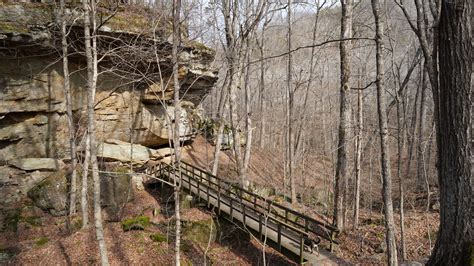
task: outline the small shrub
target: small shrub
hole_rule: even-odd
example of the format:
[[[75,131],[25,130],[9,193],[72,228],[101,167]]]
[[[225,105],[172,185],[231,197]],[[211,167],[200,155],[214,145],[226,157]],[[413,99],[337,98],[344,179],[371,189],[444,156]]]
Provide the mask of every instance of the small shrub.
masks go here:
[[[138,216],[136,217],[124,220],[121,224],[124,231],[137,230],[145,230],[145,228],[149,226],[150,222],[150,218],[147,216]]]
[[[46,237],[41,237],[37,239],[36,238],[35,245],[38,247],[40,247],[46,244],[47,242],[48,244],[49,239]]]
[[[150,239],[155,242],[161,243],[162,242],[166,242],[167,240],[167,239],[166,235],[160,234],[161,233],[150,234]]]

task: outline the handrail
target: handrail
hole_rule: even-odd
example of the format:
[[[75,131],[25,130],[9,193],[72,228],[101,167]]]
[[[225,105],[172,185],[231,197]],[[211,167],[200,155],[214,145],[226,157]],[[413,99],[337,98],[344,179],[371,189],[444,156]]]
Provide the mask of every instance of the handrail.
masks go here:
[[[338,232],[336,228],[290,209],[273,201],[242,188],[228,181],[222,179],[188,163],[182,161],[180,165],[181,184],[192,193],[197,194],[198,198],[202,198],[207,197],[208,208],[211,204],[216,207],[220,213],[222,204],[228,206],[230,212],[229,215],[233,220],[233,211],[239,212],[242,216],[242,222],[246,227],[246,219],[251,219],[259,224],[258,234],[262,237],[262,214],[270,223],[264,225],[273,229],[277,234],[277,244],[281,251],[281,235],[299,244],[300,246],[300,256],[301,262],[303,262],[304,238],[311,238],[309,232],[330,241],[332,250],[333,243],[336,243],[335,238]],[[171,178],[172,165],[162,163],[153,167],[153,174],[159,174],[163,175],[166,171],[168,178]],[[309,222],[313,222],[328,235],[322,233],[309,227]],[[285,212],[284,216],[272,210],[276,210],[277,207]],[[293,222],[288,216],[289,212],[297,217]],[[304,224],[297,223],[299,220],[303,220]],[[250,195],[250,199],[244,196],[245,194]],[[193,187],[197,189],[197,193],[193,191]],[[213,197],[214,203],[209,200]],[[267,206],[261,204],[262,200]],[[186,187],[184,182],[188,182]],[[201,193],[205,193],[203,197]]]
[[[221,181],[227,183],[232,186],[236,189],[256,198],[262,200],[266,202],[271,202],[273,206],[282,209],[286,213],[290,213],[300,218],[304,221],[305,224],[301,224],[297,222],[300,219],[296,219],[296,221],[288,220],[288,217],[283,216],[278,214],[274,214],[298,226],[303,227],[305,231],[308,230],[329,241],[336,243],[335,237],[340,231],[334,226],[317,220],[304,214],[302,214],[287,207],[272,201],[268,199],[245,189],[235,186],[224,180],[203,170],[184,161],[181,161],[181,163],[187,166],[195,169],[206,175]],[[309,228],[308,222],[311,222],[317,225],[322,227],[321,230],[330,232],[327,235],[321,234],[310,228]],[[241,197],[245,200],[242,196],[235,193],[236,192],[231,192],[231,193]],[[207,182],[212,181],[210,180],[206,179]]]

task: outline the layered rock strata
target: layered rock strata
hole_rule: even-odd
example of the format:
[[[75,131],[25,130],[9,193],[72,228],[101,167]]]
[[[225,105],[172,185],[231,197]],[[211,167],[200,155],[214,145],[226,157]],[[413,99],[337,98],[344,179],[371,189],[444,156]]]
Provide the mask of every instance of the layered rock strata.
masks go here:
[[[57,9],[53,4],[0,4],[0,162],[1,168],[0,189],[9,189],[3,195],[24,194],[24,190],[41,181],[59,168],[47,169],[42,166],[26,168],[21,166],[20,162],[29,162],[30,166],[44,162],[67,160],[69,147],[65,96]],[[117,10],[111,11],[102,7],[98,10],[101,18],[111,16],[98,30],[99,75],[95,100],[96,132],[105,160],[115,160],[111,154],[125,142],[142,145],[140,157],[133,162],[143,163],[160,153],[153,149],[170,143],[169,130],[174,124],[174,111],[172,107],[173,88],[171,68],[171,44],[168,30],[152,27],[160,21],[153,21],[151,11],[137,10],[121,7]],[[210,66],[215,53],[205,46],[188,40],[183,36],[184,41],[179,53],[180,62],[179,71],[181,91],[186,107],[182,113],[180,129],[181,140],[188,140],[194,134],[193,124],[195,108],[217,81],[217,72]],[[68,11],[70,77],[73,102],[72,106],[76,128],[76,143],[79,149],[84,145],[86,94],[86,83],[85,58],[83,52],[83,33],[80,8],[70,7]],[[121,158],[116,160],[123,161],[127,159]]]

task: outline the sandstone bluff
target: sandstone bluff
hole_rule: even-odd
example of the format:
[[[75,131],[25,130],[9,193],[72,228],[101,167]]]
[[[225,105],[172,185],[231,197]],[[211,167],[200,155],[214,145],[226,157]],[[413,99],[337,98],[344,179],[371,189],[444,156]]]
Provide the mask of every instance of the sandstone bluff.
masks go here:
[[[48,178],[54,178],[68,160],[68,131],[61,54],[60,30],[56,12],[52,4],[0,4],[0,193],[5,196],[0,199],[0,209],[21,201],[31,189]],[[170,31],[167,27],[166,18],[147,10],[120,9],[113,12],[102,6],[99,11],[100,20],[98,51],[100,72],[95,100],[96,133],[99,141],[99,155],[102,161],[131,161],[142,164],[169,154],[169,150],[157,148],[169,142],[168,129],[174,120],[171,102],[173,92]],[[217,81],[217,71],[211,67],[215,52],[183,35],[183,46],[179,55],[179,71],[182,90],[184,112],[181,119],[180,134],[183,140],[191,138],[194,133],[194,125],[199,117],[199,104]],[[70,55],[70,67],[74,117],[77,133],[76,144],[79,150],[84,148],[86,121],[86,73],[80,12],[70,6],[68,22],[71,30],[68,36]],[[133,142],[133,154],[129,154],[131,145]]]

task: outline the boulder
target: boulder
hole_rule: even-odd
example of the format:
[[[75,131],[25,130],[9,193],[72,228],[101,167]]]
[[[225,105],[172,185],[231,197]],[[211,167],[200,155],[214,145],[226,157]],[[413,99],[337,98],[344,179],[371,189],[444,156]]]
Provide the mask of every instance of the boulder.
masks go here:
[[[31,176],[36,176],[40,181],[36,180],[36,184],[30,189],[26,193],[33,202],[34,205],[54,216],[59,216],[67,214],[69,191],[69,175],[66,171],[62,170],[51,173],[46,173],[37,171],[32,173]],[[133,198],[133,189],[131,189],[131,179],[130,175],[126,173],[126,170],[116,169],[119,174],[101,174],[100,178],[101,182],[101,206],[105,208],[108,215],[108,220],[116,221],[124,204]],[[81,183],[79,177],[76,186],[79,194],[81,190]],[[92,184],[89,184],[89,193],[91,196]]]
[[[115,174],[102,174],[100,179],[101,181],[101,206],[104,207],[107,214],[107,220],[112,221],[120,221],[121,212],[126,203],[133,199],[134,194],[132,187],[132,178],[130,174],[128,174],[128,169],[122,168],[118,168],[114,169]]]
[[[132,144],[116,140],[106,140],[108,141],[99,144],[97,151],[97,156],[106,159],[124,162],[144,163],[148,161],[153,153],[153,150],[141,145],[137,144]]]
[[[67,211],[68,186],[67,173],[64,171],[58,171],[50,175],[45,179],[38,184],[27,192],[28,197],[32,200],[34,204],[38,207],[54,216],[58,216],[65,215]]]
[[[54,171],[59,169],[60,167],[60,161],[57,160],[52,158],[25,158],[23,159],[19,159],[11,160],[10,159],[9,164],[18,168],[22,170],[28,171],[43,170],[49,170]]]

